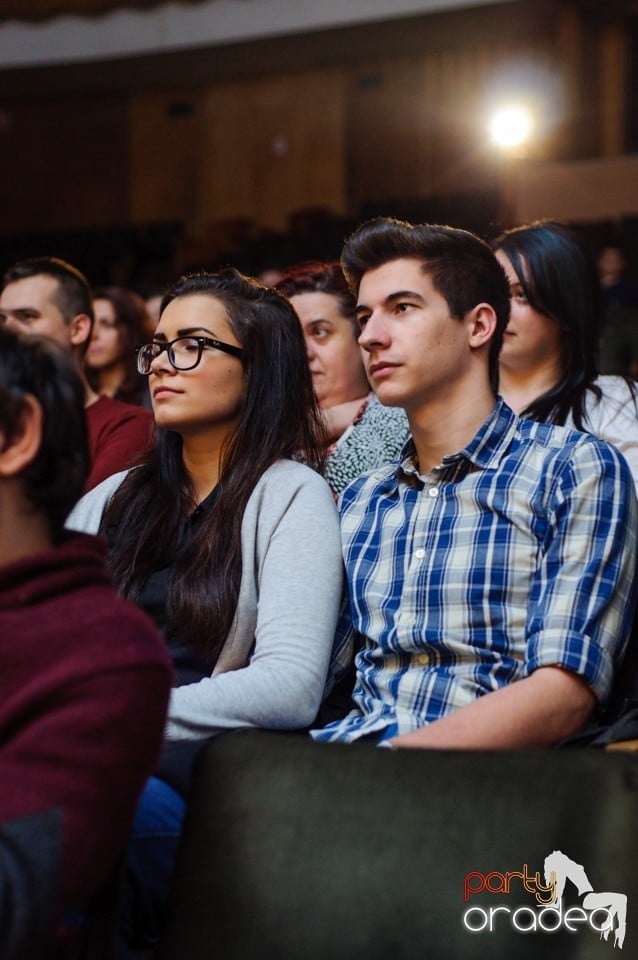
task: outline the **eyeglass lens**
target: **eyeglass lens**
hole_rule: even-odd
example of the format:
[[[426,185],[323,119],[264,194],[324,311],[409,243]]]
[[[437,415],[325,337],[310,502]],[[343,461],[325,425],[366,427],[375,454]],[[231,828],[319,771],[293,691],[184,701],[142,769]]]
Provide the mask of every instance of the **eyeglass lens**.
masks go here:
[[[196,366],[200,359],[203,346],[196,338],[179,338],[167,345],[154,342],[143,345],[138,352],[138,369],[141,374],[150,374],[151,366],[153,361],[163,350],[167,351],[169,361],[176,370],[187,370]]]

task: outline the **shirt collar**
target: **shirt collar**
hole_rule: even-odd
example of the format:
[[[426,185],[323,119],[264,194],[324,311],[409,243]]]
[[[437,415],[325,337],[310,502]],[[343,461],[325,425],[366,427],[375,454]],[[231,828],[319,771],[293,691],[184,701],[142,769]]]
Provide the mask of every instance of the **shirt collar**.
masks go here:
[[[443,457],[440,466],[433,471],[450,478],[459,478],[472,469],[497,469],[503,457],[508,450],[517,430],[518,417],[499,395],[493,410],[472,439],[463,450]],[[416,449],[411,436],[402,450],[401,459],[396,472],[397,481],[406,480],[423,482],[416,463]]]

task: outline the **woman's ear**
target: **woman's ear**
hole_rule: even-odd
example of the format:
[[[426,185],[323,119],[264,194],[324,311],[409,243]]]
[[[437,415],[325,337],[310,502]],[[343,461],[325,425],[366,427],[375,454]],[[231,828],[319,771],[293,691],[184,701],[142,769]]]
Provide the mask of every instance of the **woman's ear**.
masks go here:
[[[18,475],[36,458],[42,442],[43,422],[43,416],[42,407],[35,397],[26,393],[23,398],[23,403],[18,422],[9,440],[4,434],[0,433],[0,477],[12,477]]]

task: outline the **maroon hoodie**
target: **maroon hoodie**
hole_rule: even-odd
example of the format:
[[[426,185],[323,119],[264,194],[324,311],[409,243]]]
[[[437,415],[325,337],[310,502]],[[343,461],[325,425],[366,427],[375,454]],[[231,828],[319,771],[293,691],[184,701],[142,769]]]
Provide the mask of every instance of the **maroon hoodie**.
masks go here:
[[[0,569],[0,822],[57,806],[63,816],[63,855],[60,911],[83,907],[122,854],[129,835],[137,798],[147,776],[152,772],[160,749],[171,680],[171,669],[163,640],[150,620],[134,604],[117,597],[104,564],[104,540],[82,534],[70,534],[62,545]]]

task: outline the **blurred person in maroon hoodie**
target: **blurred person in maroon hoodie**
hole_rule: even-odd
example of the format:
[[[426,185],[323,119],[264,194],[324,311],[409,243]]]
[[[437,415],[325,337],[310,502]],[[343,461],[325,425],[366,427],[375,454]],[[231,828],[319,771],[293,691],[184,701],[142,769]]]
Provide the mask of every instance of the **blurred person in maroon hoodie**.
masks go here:
[[[0,830],[23,818],[54,815],[33,832],[34,855],[42,857],[43,829],[57,862],[49,865],[56,879],[51,923],[86,909],[96,891],[112,873],[128,840],[138,794],[155,765],[161,744],[172,673],[162,640],[153,624],[136,605],[117,596],[105,567],[105,543],[101,538],[64,531],[65,518],[83,490],[89,466],[82,382],[68,353],[45,337],[25,337],[0,325],[0,785]],[[0,929],[0,955],[6,958],[4,935],[17,937],[12,920],[22,910],[25,930],[38,925],[25,903],[9,896],[9,922]],[[32,874],[33,908],[37,911],[39,882],[46,883],[46,864],[39,863]],[[0,916],[4,916],[7,900],[2,885],[5,874],[0,845]],[[9,869],[9,884],[16,873]]]

